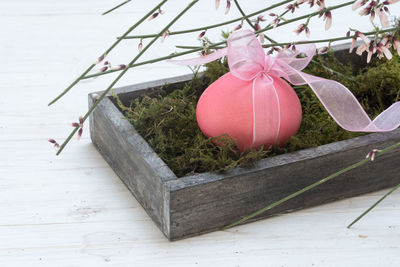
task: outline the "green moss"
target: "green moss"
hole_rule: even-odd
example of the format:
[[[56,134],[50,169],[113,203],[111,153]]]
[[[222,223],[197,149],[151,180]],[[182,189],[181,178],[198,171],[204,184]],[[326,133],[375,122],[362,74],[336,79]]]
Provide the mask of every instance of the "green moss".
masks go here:
[[[215,137],[222,146],[216,146],[213,139],[204,137],[197,124],[195,114],[197,101],[206,87],[229,70],[225,60],[207,64],[205,74],[201,77],[196,76],[181,88],[174,88],[170,85],[166,85],[162,93],[154,97],[146,97],[134,99],[130,105],[126,106],[117,98],[118,105],[124,113],[126,117],[174,172],[179,177],[192,174],[211,171],[218,172],[225,171],[236,166],[248,166],[265,157],[317,146],[362,135],[365,133],[348,132],[340,128],[326,112],[319,101],[308,86],[299,86],[294,88],[300,99],[303,111],[302,123],[297,135],[293,137],[284,147],[275,146],[267,150],[261,149],[253,151],[238,152],[234,142],[227,136]],[[358,70],[353,66],[340,63],[331,53],[323,57],[319,56],[315,57],[315,63],[310,63],[305,72],[341,82],[353,92],[371,117],[376,116],[400,97],[400,59],[396,55],[391,61],[381,60],[375,60],[366,68]],[[333,70],[333,72],[320,66],[325,66]]]

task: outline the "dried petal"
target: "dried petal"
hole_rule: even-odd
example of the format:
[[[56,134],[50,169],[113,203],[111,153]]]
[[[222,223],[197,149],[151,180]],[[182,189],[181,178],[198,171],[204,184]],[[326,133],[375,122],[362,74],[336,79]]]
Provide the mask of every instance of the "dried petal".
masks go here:
[[[199,34],[197,38],[198,38],[199,41],[206,33],[206,30],[205,30],[203,31]]]
[[[327,52],[328,51],[328,47],[324,46],[326,47],[322,47],[318,49],[317,53],[319,54],[323,54]]]
[[[159,12],[155,12],[155,13],[151,15],[148,19],[148,21],[152,20],[158,16],[159,14]]]
[[[366,1],[367,0],[359,0],[355,2],[352,6],[352,10],[355,10],[364,5],[365,5]]]
[[[78,140],[82,137],[83,129],[84,128],[80,128],[78,131],[78,132],[77,136]]]
[[[390,26],[390,24],[387,16],[383,10],[381,9],[377,9],[378,16],[380,20],[382,27],[384,27],[385,28]]]
[[[79,123],[74,122],[70,124],[72,125],[70,126],[75,127],[79,127]]]
[[[356,38],[352,38],[352,42],[349,50],[349,53],[353,53],[352,52],[355,46],[357,38],[356,40]]]
[[[328,12],[325,12],[326,23],[325,24],[325,30],[329,30],[330,26],[331,28],[332,22],[332,16],[330,11],[326,11]]]

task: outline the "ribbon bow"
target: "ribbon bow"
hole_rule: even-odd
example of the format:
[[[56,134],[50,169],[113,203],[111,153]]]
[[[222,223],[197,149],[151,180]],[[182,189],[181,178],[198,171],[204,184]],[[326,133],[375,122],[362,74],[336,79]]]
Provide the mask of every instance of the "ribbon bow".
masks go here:
[[[247,81],[253,80],[253,146],[257,146],[267,140],[275,142],[279,134],[280,118],[279,97],[273,85],[273,79],[271,75],[284,78],[294,85],[301,85],[308,84],[333,119],[345,130],[356,132],[379,132],[392,131],[400,125],[400,102],[394,103],[372,121],[350,90],[338,82],[310,75],[301,71],[307,66],[315,54],[316,48],[314,44],[302,45],[296,45],[297,52],[294,54],[285,50],[281,52],[275,57],[265,55],[263,48],[253,32],[249,30],[242,30],[232,33],[228,39],[228,46],[204,57],[184,60],[169,60],[173,63],[187,65],[198,65],[207,63],[227,55],[230,72],[239,79]],[[305,57],[298,57],[301,53]],[[271,129],[278,129],[271,133]]]

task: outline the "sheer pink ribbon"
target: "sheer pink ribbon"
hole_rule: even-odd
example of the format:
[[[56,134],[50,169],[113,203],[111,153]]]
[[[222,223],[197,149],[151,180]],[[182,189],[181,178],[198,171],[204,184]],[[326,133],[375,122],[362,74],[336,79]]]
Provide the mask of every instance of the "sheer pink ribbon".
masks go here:
[[[198,65],[207,63],[227,55],[231,74],[242,80],[249,81],[253,80],[253,146],[258,145],[266,140],[276,141],[279,134],[280,117],[279,100],[271,75],[284,78],[294,85],[301,85],[308,84],[331,116],[343,129],[355,132],[382,132],[394,130],[400,125],[400,102],[394,103],[372,121],[350,90],[338,82],[318,77],[301,72],[309,63],[315,54],[316,48],[314,44],[304,45],[296,45],[297,52],[294,54],[288,51],[282,51],[275,58],[265,54],[261,45],[253,32],[249,30],[243,30],[232,33],[228,39],[228,47],[203,57],[184,60],[168,60],[172,63],[186,65]],[[305,56],[297,58],[300,53]],[[271,133],[270,129],[278,129]]]

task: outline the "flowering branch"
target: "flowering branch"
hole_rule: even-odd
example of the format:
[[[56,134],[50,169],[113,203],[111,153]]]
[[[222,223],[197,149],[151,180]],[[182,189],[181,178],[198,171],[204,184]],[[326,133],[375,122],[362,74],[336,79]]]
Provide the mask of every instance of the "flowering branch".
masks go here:
[[[119,44],[122,39],[119,39],[113,43],[96,61],[96,62],[91,65],[73,82],[59,95],[48,104],[49,106],[56,102],[58,100],[77,84],[83,77],[87,74],[99,63]],[[143,17],[126,31],[122,36],[126,36],[138,26],[147,18],[156,11],[165,3],[169,0],[164,0],[157,5]]]
[[[187,33],[196,32],[202,31],[234,23],[246,19],[275,8],[285,4],[294,0],[286,0],[273,5],[272,5],[268,7],[249,14],[247,16],[243,16],[235,19],[229,20],[224,22],[206,26],[186,30],[171,32],[170,31],[169,35],[178,35]],[[124,36],[119,37],[117,38],[124,39],[142,39],[151,38],[155,36],[155,34],[146,34],[148,35],[144,35]]]
[[[194,0],[183,10],[169,23],[143,48],[143,50],[138,53],[131,61],[127,66],[127,68],[124,68],[121,72],[108,87],[98,98],[95,102],[83,117],[80,121],[83,124],[89,116],[108,93],[113,87],[128,70],[143,54],[146,50],[150,48],[153,43],[160,37],[161,37],[164,32],[170,27],[184,14],[195,4],[200,0]],[[60,145],[59,149],[55,155],[59,155],[71,139],[75,134],[81,128],[78,124],[76,126],[64,142]]]

